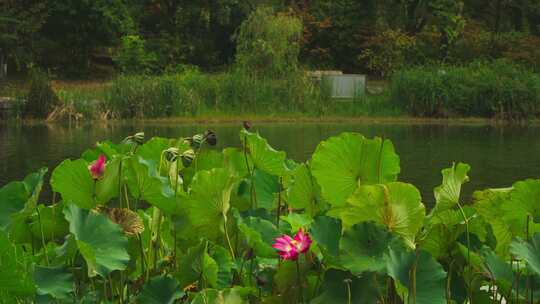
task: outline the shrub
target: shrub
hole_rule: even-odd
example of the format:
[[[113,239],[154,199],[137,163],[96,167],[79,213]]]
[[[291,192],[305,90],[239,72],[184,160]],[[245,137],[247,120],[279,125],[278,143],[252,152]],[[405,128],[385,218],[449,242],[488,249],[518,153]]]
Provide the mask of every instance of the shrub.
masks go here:
[[[511,119],[520,119],[538,116],[540,112],[540,76],[507,61],[496,61],[494,62],[477,62],[462,66],[430,66],[413,68],[401,71],[392,78],[390,99],[393,103],[404,108],[411,114],[417,116],[472,116]]]
[[[398,30],[393,30],[389,29],[368,39],[368,40],[364,45],[365,48],[359,56],[359,60],[366,60],[368,68],[382,77],[390,76],[396,71],[400,69],[405,65],[407,52],[411,50],[414,47],[415,41],[414,37],[408,35]]]
[[[121,46],[118,53],[114,58],[114,60],[118,65],[122,72],[129,74],[141,74],[152,72],[152,65],[156,63],[156,54],[147,51],[145,47],[145,43],[144,39],[137,35],[127,35],[122,38]]]
[[[28,92],[26,96],[23,108],[23,117],[40,118],[46,118],[59,103],[59,99],[51,87],[50,80],[46,73],[37,69],[33,69],[30,74],[30,83]]]

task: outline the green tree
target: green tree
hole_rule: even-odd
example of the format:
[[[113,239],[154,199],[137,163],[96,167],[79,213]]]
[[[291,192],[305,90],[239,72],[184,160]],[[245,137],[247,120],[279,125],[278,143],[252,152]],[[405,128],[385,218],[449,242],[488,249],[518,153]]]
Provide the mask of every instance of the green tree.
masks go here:
[[[236,64],[242,70],[255,76],[263,76],[277,78],[285,76],[289,73],[296,71],[298,64],[298,57],[300,49],[300,42],[302,31],[302,24],[300,20],[292,16],[281,13],[276,14],[272,8],[262,6],[258,8],[241,26],[236,40],[237,44]]]
[[[30,65],[35,61],[37,49],[35,45],[39,31],[45,22],[48,12],[47,1],[8,0],[0,1],[0,79],[3,73],[2,66],[11,63],[18,69],[25,68]]]

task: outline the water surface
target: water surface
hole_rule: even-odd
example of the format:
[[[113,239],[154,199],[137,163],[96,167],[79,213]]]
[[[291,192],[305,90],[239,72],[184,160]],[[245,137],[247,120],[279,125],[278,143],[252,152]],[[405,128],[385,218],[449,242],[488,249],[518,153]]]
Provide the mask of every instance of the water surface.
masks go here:
[[[465,162],[473,166],[470,175],[471,181],[465,187],[465,195],[469,197],[473,190],[491,187],[507,187],[515,181],[530,178],[540,178],[540,126],[487,126],[424,124],[416,124],[322,123],[291,124],[279,123],[277,124],[258,124],[254,127],[276,148],[287,152],[288,157],[298,161],[309,159],[317,144],[322,140],[345,131],[359,132],[368,137],[383,136],[392,140],[401,159],[401,180],[415,184],[421,191],[425,202],[433,202],[433,189],[441,180],[440,169],[450,166],[454,162]],[[84,150],[94,145],[98,141],[109,139],[116,142],[138,131],[144,131],[148,137],[155,136],[173,137],[186,136],[211,128],[215,130],[219,139],[218,148],[241,144],[238,135],[239,126],[235,124],[200,124],[152,123],[132,122],[134,123],[86,124],[80,126],[53,124],[13,125],[0,125],[0,186],[12,180],[22,179],[26,174],[46,165],[52,170],[64,158],[78,158]]]

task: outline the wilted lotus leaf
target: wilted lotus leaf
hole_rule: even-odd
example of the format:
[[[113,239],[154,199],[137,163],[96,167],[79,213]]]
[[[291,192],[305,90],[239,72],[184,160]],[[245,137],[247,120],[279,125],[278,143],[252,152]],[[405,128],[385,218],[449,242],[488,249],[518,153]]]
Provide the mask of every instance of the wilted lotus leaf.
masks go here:
[[[123,230],[126,235],[134,235],[142,233],[144,230],[144,224],[137,214],[129,209],[125,208],[108,208],[104,207],[106,208],[101,208],[101,212],[107,215],[111,221],[121,226]]]

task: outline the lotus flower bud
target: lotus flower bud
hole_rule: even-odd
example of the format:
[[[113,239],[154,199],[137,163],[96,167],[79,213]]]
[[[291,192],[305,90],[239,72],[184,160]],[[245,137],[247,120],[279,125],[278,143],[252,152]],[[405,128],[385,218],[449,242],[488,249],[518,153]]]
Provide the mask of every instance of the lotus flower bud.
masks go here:
[[[185,167],[189,167],[195,157],[195,154],[193,150],[191,149],[187,150],[181,155],[182,162],[184,166]]]
[[[211,130],[207,130],[204,135],[205,138],[207,143],[211,146],[215,146],[217,143],[217,137],[215,133]]]
[[[179,149],[175,147],[171,147],[164,151],[165,157],[168,160],[166,161],[172,162],[176,161],[177,158],[179,154]]]
[[[243,121],[243,126],[245,130],[250,130],[252,126],[251,122],[249,121]]]
[[[106,162],[106,157],[102,154],[101,154],[96,161],[88,166],[88,169],[91,175],[94,180],[97,180],[102,178],[105,172]]]

